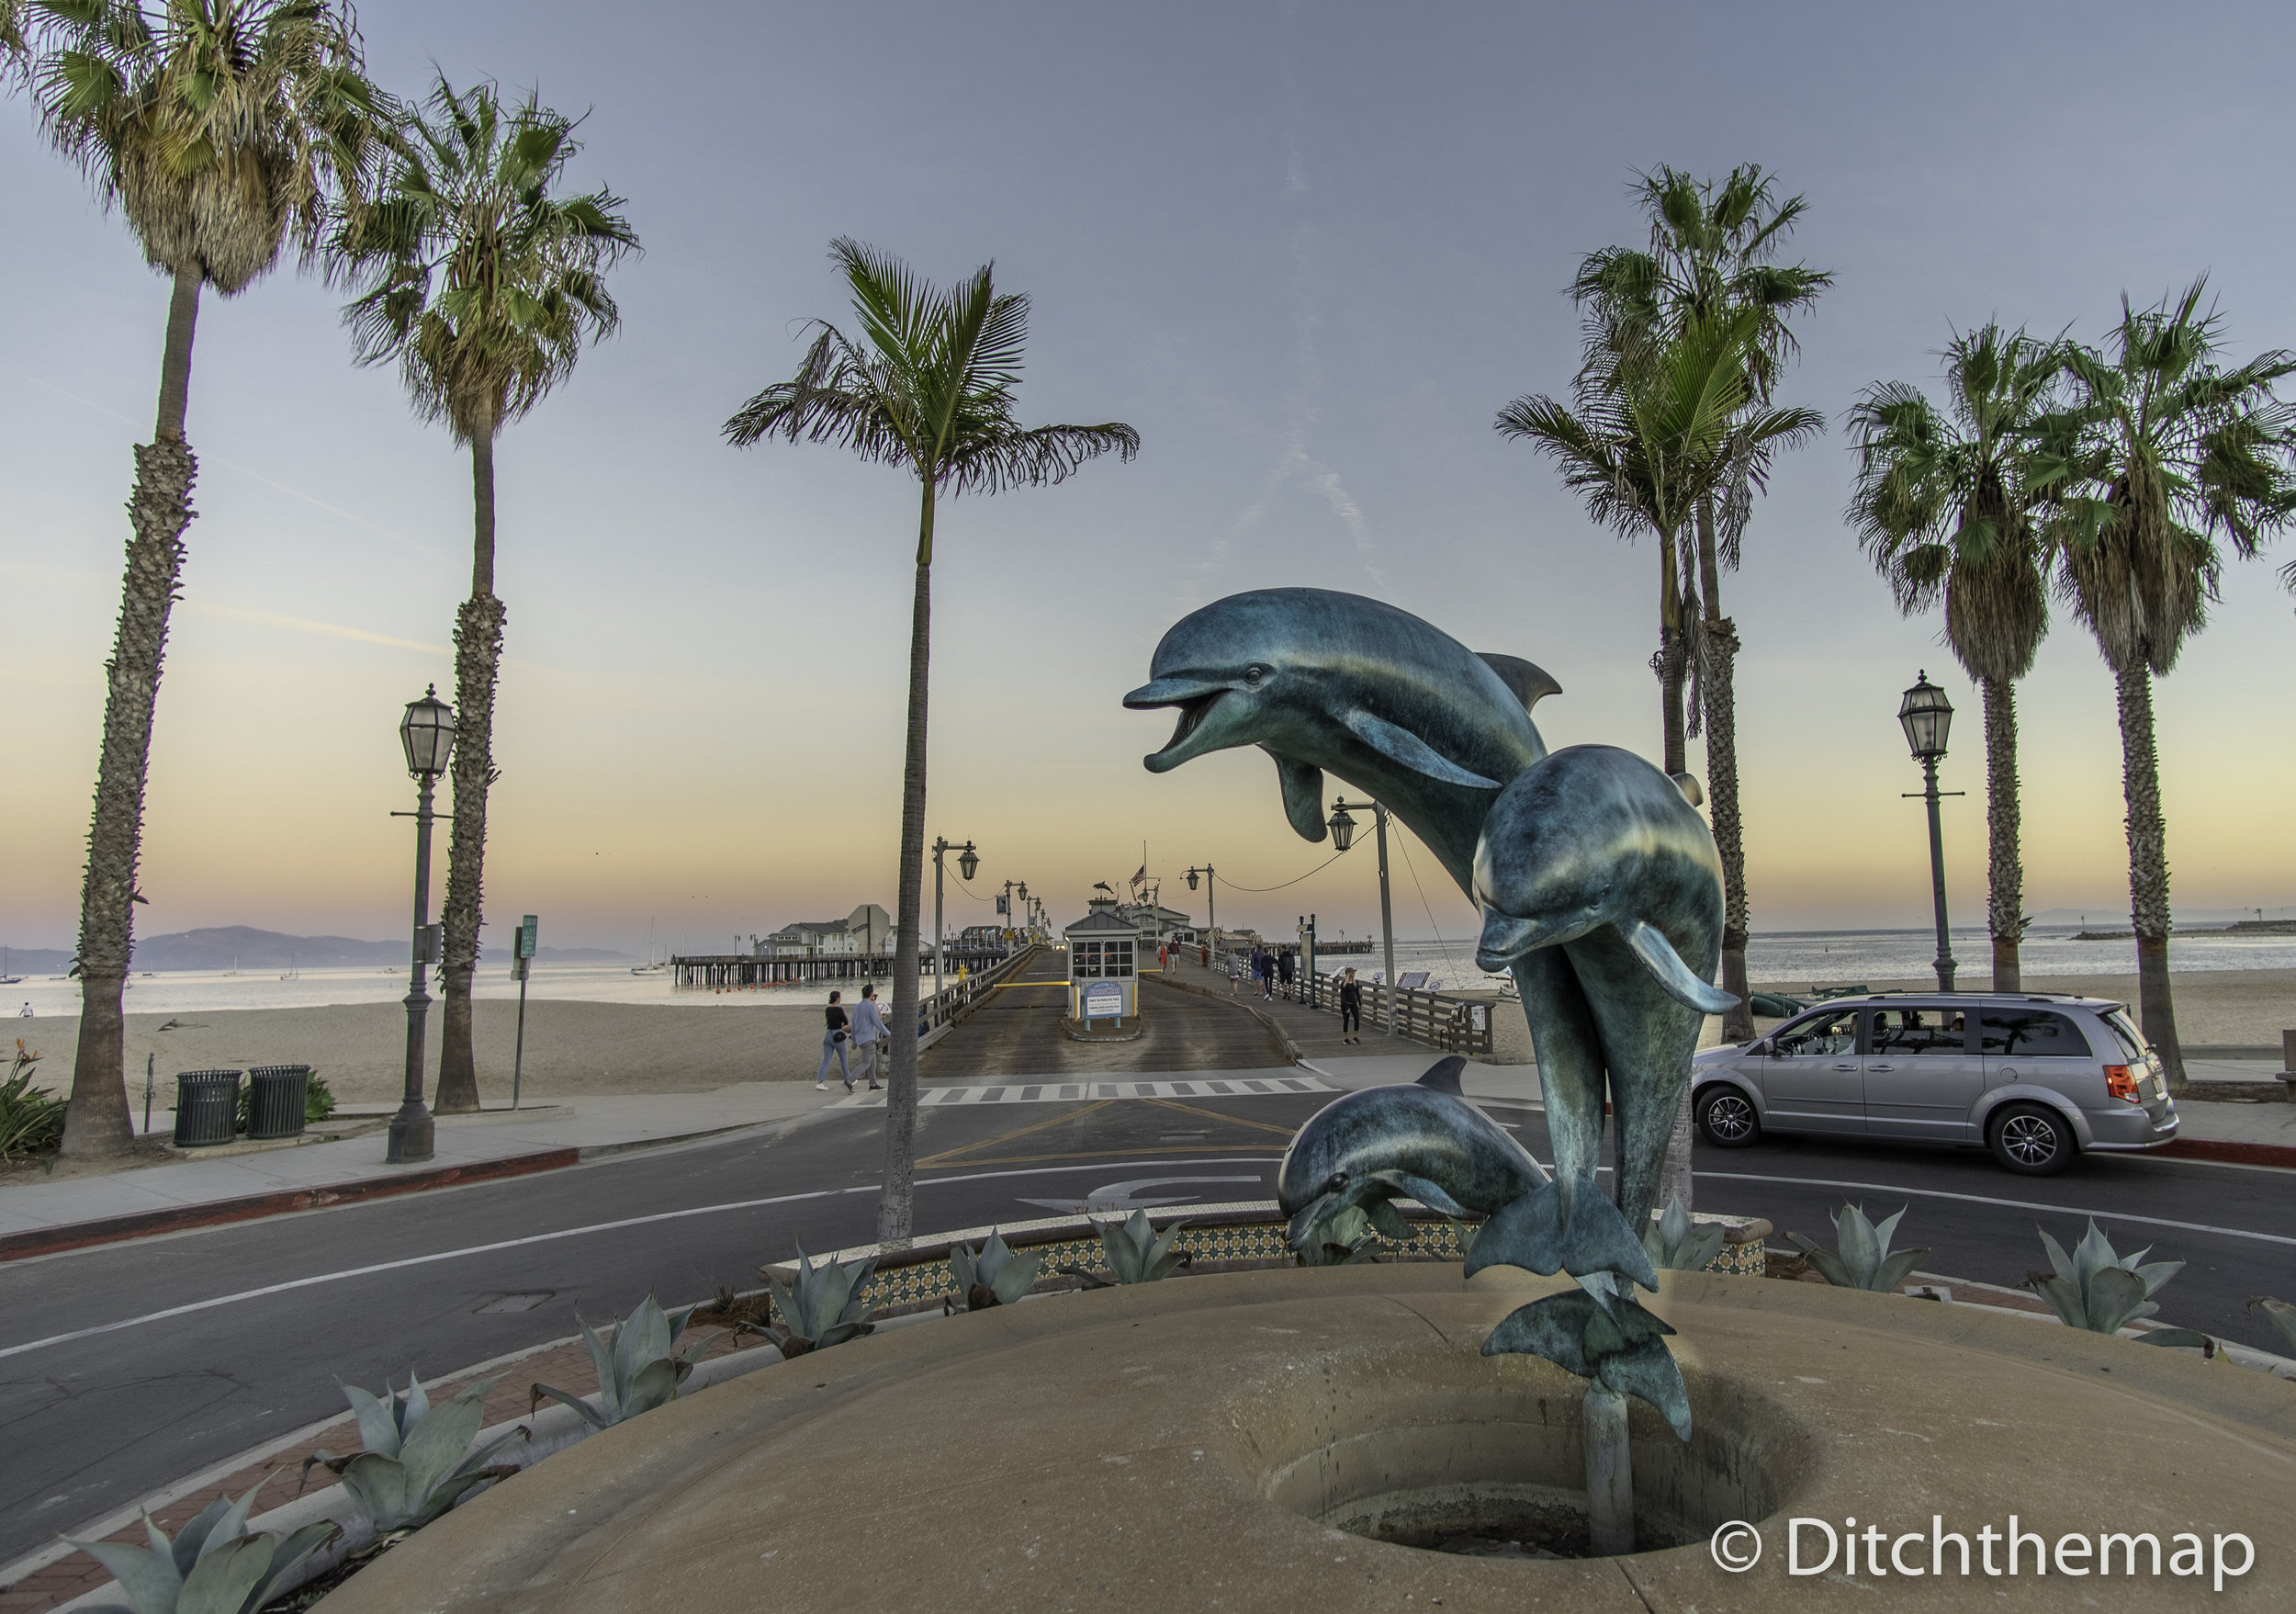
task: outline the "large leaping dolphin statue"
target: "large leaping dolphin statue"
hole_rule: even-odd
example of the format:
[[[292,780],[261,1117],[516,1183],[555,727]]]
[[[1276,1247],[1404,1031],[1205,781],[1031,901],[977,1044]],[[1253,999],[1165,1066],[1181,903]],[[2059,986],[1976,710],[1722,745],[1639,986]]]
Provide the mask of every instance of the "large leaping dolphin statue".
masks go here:
[[[1325,839],[1322,773],[1327,770],[1373,794],[1421,835],[1464,889],[1469,883],[1477,832],[1499,789],[1547,753],[1529,707],[1560,687],[1537,667],[1512,656],[1478,656],[1425,622],[1385,603],[1326,590],[1288,587],[1232,595],[1185,616],[1165,635],[1152,660],[1152,682],[1123,697],[1131,709],[1176,706],[1181,716],[1169,743],[1143,760],[1149,771],[1161,773],[1213,751],[1256,743],[1275,760],[1288,818],[1311,842]]]

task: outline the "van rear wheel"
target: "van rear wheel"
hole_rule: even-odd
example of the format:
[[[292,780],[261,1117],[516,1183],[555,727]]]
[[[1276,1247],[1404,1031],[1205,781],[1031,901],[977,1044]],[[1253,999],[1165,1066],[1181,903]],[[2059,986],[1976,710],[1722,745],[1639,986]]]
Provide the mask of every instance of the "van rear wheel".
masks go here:
[[[2057,1174],[2070,1164],[2078,1148],[2069,1124],[2054,1112],[2040,1104],[2023,1103],[2007,1106],[1994,1117],[1988,1128],[1988,1142],[1996,1160],[2006,1168],[2018,1174],[2043,1176]]]

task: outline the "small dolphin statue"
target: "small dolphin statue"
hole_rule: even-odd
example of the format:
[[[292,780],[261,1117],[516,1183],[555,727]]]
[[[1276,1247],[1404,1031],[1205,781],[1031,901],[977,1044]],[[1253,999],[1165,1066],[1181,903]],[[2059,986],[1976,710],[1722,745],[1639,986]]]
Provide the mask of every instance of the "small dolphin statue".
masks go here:
[[[1492,1330],[1483,1354],[1536,1353],[1618,1394],[1634,1394],[1651,1403],[1686,1439],[1690,1416],[1684,1387],[1662,1337],[1673,1331],[1633,1299],[1632,1285],[1656,1290],[1655,1265],[1624,1216],[1586,1174],[1553,1179],[1521,1146],[1464,1098],[1459,1082],[1466,1060],[1454,1055],[1438,1061],[1416,1083],[1365,1089],[1335,1100],[1311,1118],[1289,1145],[1277,1176],[1277,1202],[1289,1218],[1288,1239],[1303,1259],[1320,1265],[1329,1230],[1356,1211],[1390,1239],[1407,1240],[1412,1230],[1390,1202],[1405,1196],[1449,1217],[1484,1217],[1468,1255],[1466,1277],[1496,1264],[1515,1266],[1544,1275],[1567,1271],[1581,1287],[1519,1307]]]

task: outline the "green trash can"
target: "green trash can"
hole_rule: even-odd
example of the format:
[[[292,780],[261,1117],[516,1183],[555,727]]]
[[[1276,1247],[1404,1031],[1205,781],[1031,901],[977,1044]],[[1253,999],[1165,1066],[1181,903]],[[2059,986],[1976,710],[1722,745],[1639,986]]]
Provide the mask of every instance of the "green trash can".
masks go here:
[[[191,1147],[230,1144],[236,1138],[241,1070],[234,1069],[184,1072],[178,1075],[174,1138],[176,1146]]]
[[[307,1064],[253,1067],[249,1068],[249,1138],[257,1140],[282,1139],[302,1134],[306,1126],[308,1085],[311,1069]]]

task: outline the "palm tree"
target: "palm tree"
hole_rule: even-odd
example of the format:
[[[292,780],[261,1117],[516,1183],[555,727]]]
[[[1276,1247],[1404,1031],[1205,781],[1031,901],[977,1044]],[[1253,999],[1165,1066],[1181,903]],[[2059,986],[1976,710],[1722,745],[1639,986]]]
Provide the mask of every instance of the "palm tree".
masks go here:
[[[908,682],[885,1161],[878,1229],[880,1241],[906,1240],[912,1228],[917,1053],[918,942],[925,836],[930,593],[936,502],[940,493],[995,493],[1012,487],[1057,484],[1090,459],[1111,450],[1127,461],[1139,451],[1137,431],[1121,423],[1021,428],[1012,413],[1026,334],[1028,298],[995,292],[992,264],[943,292],[917,277],[906,264],[842,237],[830,249],[852,295],[859,341],[824,321],[795,377],[756,393],[724,426],[726,437],[739,447],[773,437],[843,445],[868,460],[897,466],[918,478],[920,497]]]
[[[1598,315],[1589,358],[1599,367],[1601,347],[1662,335],[1692,321],[1742,310],[1754,314],[1747,408],[1768,410],[1778,376],[1797,347],[1786,322],[1832,283],[1831,273],[1771,261],[1806,206],[1801,196],[1777,200],[1773,181],[1758,164],[1741,164],[1717,185],[1665,165],[1640,179],[1640,198],[1651,228],[1649,249],[1610,248],[1584,258],[1571,289],[1574,299]],[[1816,412],[1800,412],[1803,429],[1760,444],[1735,435],[1726,448],[1729,471],[1695,503],[1694,528],[1697,588],[1678,609],[1683,629],[1660,652],[1660,677],[1678,702],[1685,661],[1694,672],[1697,695],[1686,727],[1691,737],[1705,729],[1712,825],[1725,870],[1724,986],[1741,1001],[1725,1019],[1724,1036],[1742,1040],[1753,1036],[1745,959],[1751,916],[1746,890],[1735,727],[1734,658],[1739,646],[1734,623],[1720,611],[1719,573],[1737,567],[1754,494],[1765,489],[1773,451],[1823,428]]]
[[[2229,369],[2218,364],[2220,315],[2200,310],[2203,280],[2146,310],[2133,310],[2125,297],[2113,356],[2075,346],[2064,357],[2073,400],[2051,425],[2062,435],[2067,462],[2052,536],[2064,557],[2060,583],[2114,675],[2122,734],[2133,930],[2137,941],[2141,1022],[2177,1091],[2185,1086],[2167,963],[2170,916],[2165,826],[2157,773],[2150,681],[2171,671],[2186,638],[2205,625],[2206,604],[2217,598],[2223,557],[2211,539],[2221,531],[2236,554],[2248,558],[2296,512],[2296,475],[2290,465],[2290,412],[2274,388],[2296,368],[2296,355],[2275,349]]]
[[[1759,318],[1753,310],[1738,309],[1687,321],[1669,336],[1636,333],[1591,319],[1590,361],[1574,382],[1574,410],[1545,396],[1525,396],[1505,406],[1495,423],[1502,435],[1526,441],[1559,463],[1566,486],[1584,496],[1591,515],[1629,537],[1644,532],[1657,538],[1661,568],[1660,660],[1682,632],[1675,566],[1681,537],[1700,502],[1732,471],[1735,457],[1796,441],[1814,428],[1806,412],[1752,406],[1750,351],[1759,336]],[[1686,1091],[1660,1185],[1660,1197],[1691,1204],[1689,1101]],[[1662,689],[1667,773],[1683,773],[1683,733],[1673,689]]]
[[[122,998],[130,956],[150,745],[166,633],[183,568],[197,462],[185,436],[193,341],[202,288],[236,296],[273,266],[291,240],[308,263],[319,245],[330,198],[355,202],[388,103],[366,78],[350,7],[329,0],[0,0],[0,56],[29,88],[44,135],[86,174],[105,206],[119,205],[150,265],[172,282],[153,441],[137,447],[126,570],[107,697],[75,966],[84,994],[73,1084],[61,1152],[68,1157],[118,1153],[132,1143],[125,1089]]]
[[[493,778],[492,722],[506,610],[493,591],[496,531],[495,439],[570,375],[584,346],[614,332],[619,312],[602,280],[605,269],[638,244],[617,197],[603,188],[569,198],[553,192],[579,148],[573,121],[541,105],[535,94],[509,108],[490,81],[459,92],[443,75],[400,131],[374,206],[344,222],[331,243],[335,275],[359,293],[344,311],[361,365],[395,361],[419,417],[443,423],[471,453],[475,524],[471,592],[456,618],[456,721],[449,871],[443,913],[442,1048],[435,1107],[449,1113],[478,1108],[471,1026],[471,988],[478,957],[488,795]]]
[[[1944,603],[1946,642],[1983,694],[1986,756],[1993,988],[2002,993],[2021,990],[2022,901],[2015,683],[2030,671],[2048,626],[2047,581],[2053,559],[2035,518],[2053,498],[2054,460],[2039,432],[2052,408],[2064,359],[2057,344],[1989,323],[1954,338],[1945,352],[1946,410],[1942,412],[1917,388],[1896,382],[1869,387],[1850,417],[1859,438],[1859,466],[1848,518],[1907,615]]]

